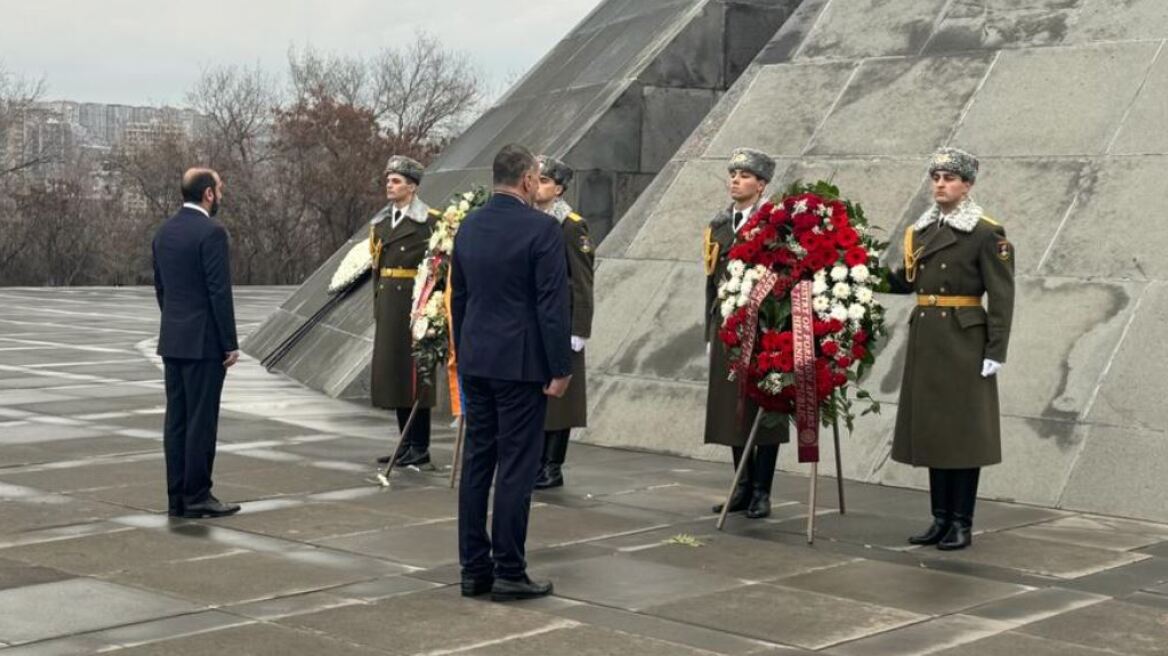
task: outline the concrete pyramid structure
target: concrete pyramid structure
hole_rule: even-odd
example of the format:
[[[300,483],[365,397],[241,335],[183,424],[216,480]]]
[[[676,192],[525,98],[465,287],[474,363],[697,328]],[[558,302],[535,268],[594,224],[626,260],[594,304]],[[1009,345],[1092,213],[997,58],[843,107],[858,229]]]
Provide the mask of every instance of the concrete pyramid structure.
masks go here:
[[[537,152],[560,157],[578,171],[569,200],[588,217],[594,237],[601,240],[619,216],[623,214],[797,6],[798,0],[605,0],[493,107],[461,135],[428,170],[420,195],[433,206],[443,207],[452,194],[478,184],[490,184],[490,164],[500,145],[519,141]],[[368,369],[373,333],[372,297],[367,283],[336,308],[278,363],[277,369],[330,395],[356,399],[368,398]],[[243,346],[248,353],[263,359],[327,303],[327,284],[348,245],[326,262]],[[363,230],[353,240],[366,238]]]
[[[1160,463],[1168,461],[1168,413],[1159,382],[1168,363],[1162,322],[1168,319],[1168,222],[1163,219],[1168,172],[1168,4],[1160,0],[806,0],[602,244],[596,336],[591,350],[593,411],[587,440],[723,459],[727,454],[701,446],[706,371],[703,354],[700,231],[724,199],[724,160],[735,145],[754,145],[781,159],[778,187],[796,179],[830,178],[891,236],[898,236],[928,204],[922,162],[939,145],[956,145],[980,154],[984,166],[974,197],[1005,225],[1018,251],[1018,298],[1009,362],[1001,376],[1005,463],[987,470],[981,492],[991,497],[1121,515],[1168,520],[1168,480]],[[890,298],[892,335],[865,385],[885,404],[882,415],[863,419],[844,446],[844,476],[861,481],[925,487],[926,473],[890,461],[889,452],[906,337],[907,299]],[[782,467],[802,470],[786,452]]]

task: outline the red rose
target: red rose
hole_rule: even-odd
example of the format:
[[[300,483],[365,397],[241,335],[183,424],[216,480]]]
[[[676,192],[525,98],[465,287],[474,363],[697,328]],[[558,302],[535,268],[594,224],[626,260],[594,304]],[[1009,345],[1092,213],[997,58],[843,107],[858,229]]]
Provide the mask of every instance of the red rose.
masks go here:
[[[853,267],[865,264],[868,262],[869,256],[867,250],[858,246],[848,249],[845,255],[845,261],[849,267]]]
[[[777,334],[776,339],[776,350],[783,352],[793,351],[793,347],[794,337],[792,331],[784,331]]]
[[[762,333],[761,343],[762,348],[768,351],[774,351],[779,349],[777,333],[776,331],[767,330]]]
[[[852,348],[852,355],[858,360],[862,359],[866,356],[868,352],[866,348],[862,345],[858,344],[854,344]]]
[[[820,237],[813,232],[808,231],[801,234],[798,238],[798,242],[803,248],[809,252],[815,251],[820,242]]]
[[[847,356],[842,356],[836,359],[836,363],[840,368],[845,369],[849,368],[853,364],[853,360]]]
[[[844,249],[851,249],[859,244],[859,236],[855,229],[848,227],[843,227],[835,231],[835,241],[838,246]]]
[[[862,329],[858,329],[853,335],[853,339],[854,343],[859,344],[865,344],[869,341],[869,336],[867,332]]]
[[[821,348],[822,352],[825,356],[834,358],[839,353],[840,349],[839,345],[835,342],[829,340],[822,343]]]
[[[793,352],[789,350],[781,351],[776,358],[775,362],[778,370],[785,373],[789,373],[793,371],[794,367],[794,359]]]
[[[760,206],[759,213],[765,215],[771,215],[775,207],[774,203],[769,201]]]
[[[818,337],[824,336],[830,332],[830,323],[816,319],[813,319],[813,334]]]
[[[846,207],[842,202],[835,202],[832,207],[832,213],[831,220],[834,226],[838,228],[850,225],[850,221]]]
[[[841,387],[847,384],[848,380],[846,374],[840,373],[835,373],[832,377],[832,382],[834,387]]]
[[[784,208],[776,208],[771,215],[771,220],[774,225],[783,225],[791,221],[791,216]]]
[[[818,216],[808,213],[802,213],[794,216],[793,221],[794,229],[796,233],[800,234],[804,232],[809,231],[820,224],[820,220]]]
[[[830,319],[828,323],[829,323],[829,331],[832,333],[837,333],[841,332],[844,328],[843,322],[837,319]]]

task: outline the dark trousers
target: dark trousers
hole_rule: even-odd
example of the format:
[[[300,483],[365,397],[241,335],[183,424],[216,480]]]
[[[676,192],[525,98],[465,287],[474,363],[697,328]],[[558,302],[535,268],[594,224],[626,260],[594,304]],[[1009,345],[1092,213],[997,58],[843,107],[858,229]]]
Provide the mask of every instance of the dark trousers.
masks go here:
[[[217,360],[191,360],[164,358],[164,373],[167,403],[164,428],[164,439],[169,505],[170,511],[181,511],[185,506],[206,502],[210,496],[221,397],[226,371],[222,362]]]
[[[462,380],[466,403],[466,431],[459,494],[459,551],[463,577],[484,578],[522,579],[526,572],[525,547],[531,498],[542,455],[547,401],[542,384],[513,382],[464,375]],[[488,500],[492,479],[496,480],[491,533],[487,533]]]
[[[752,491],[763,492],[769,495],[772,489],[779,450],[779,445],[757,445],[752,453],[746,455],[744,447],[732,447],[733,464],[736,471],[743,457],[748,457],[748,462],[738,486],[748,488]]]
[[[980,468],[954,469],[945,469],[929,468],[930,498],[933,517],[944,522],[955,522],[967,527],[972,526],[980,475]]]
[[[419,407],[409,431],[402,442],[403,447],[412,446],[420,450],[428,450],[430,445],[431,425],[431,409]],[[411,408],[398,408],[396,411],[399,433],[404,429],[411,413]]]

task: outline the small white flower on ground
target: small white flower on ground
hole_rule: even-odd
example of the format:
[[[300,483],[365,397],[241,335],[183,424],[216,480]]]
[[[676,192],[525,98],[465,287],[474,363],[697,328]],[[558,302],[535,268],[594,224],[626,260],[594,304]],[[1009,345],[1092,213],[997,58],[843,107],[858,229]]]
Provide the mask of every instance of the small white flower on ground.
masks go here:
[[[838,299],[845,299],[849,297],[851,293],[851,287],[846,283],[840,282],[833,285],[832,292],[833,296]]]
[[[846,280],[849,272],[847,267],[840,265],[836,265],[831,271],[831,278],[835,281],[840,282]]]

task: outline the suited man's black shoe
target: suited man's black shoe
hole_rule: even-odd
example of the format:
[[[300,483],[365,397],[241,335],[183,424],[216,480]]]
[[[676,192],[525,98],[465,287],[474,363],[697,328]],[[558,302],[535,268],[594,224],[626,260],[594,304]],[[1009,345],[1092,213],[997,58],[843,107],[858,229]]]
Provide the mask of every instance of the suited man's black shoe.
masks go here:
[[[550,581],[536,582],[525,576],[521,580],[496,579],[491,589],[491,597],[492,601],[500,602],[531,599],[547,596],[553,592],[554,586]]]
[[[494,582],[494,577],[487,576],[479,578],[463,577],[461,580],[461,595],[464,597],[477,597],[491,592]]]
[[[947,516],[937,516],[929,527],[923,533],[909,537],[908,542],[914,545],[935,545],[941,542],[949,531],[951,526],[951,522]]]
[[[431,465],[431,458],[428,449],[421,449],[411,446],[398,456],[395,465],[400,467]]]
[[[946,535],[937,544],[938,549],[944,551],[960,550],[971,546],[972,542],[972,525],[959,521],[954,521]]]
[[[220,517],[232,515],[240,511],[241,507],[237,504],[226,504],[213,497],[204,502],[199,504],[191,504],[186,506],[182,515],[184,518],[197,518]]]
[[[543,466],[535,483],[535,489],[539,490],[560,487],[564,486],[564,481],[561,467],[558,463],[548,462]]]
[[[729,508],[726,512],[740,512],[748,509],[752,496],[752,492],[749,485],[740,484],[735,489],[730,499]],[[714,514],[720,514],[723,510],[723,504],[717,504],[710,509]]]
[[[771,505],[769,493],[760,490],[755,492],[746,511],[746,517],[753,519],[758,519],[768,517],[771,513]]]

